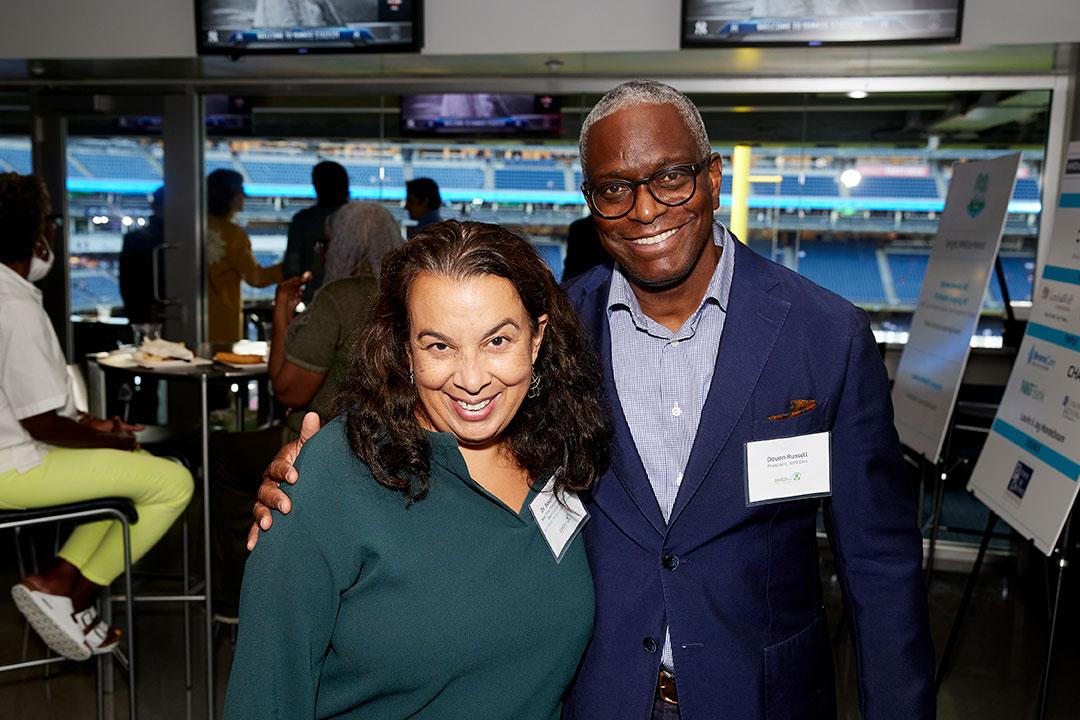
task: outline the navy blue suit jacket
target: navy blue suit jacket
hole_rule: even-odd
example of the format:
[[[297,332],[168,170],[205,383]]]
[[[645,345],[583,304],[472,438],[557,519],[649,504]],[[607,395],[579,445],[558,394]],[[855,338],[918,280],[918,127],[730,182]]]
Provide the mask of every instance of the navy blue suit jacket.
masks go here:
[[[798,500],[747,508],[744,493],[744,444],[749,441],[831,430],[832,496],[824,501],[825,519],[853,631],[864,720],[933,718],[932,657],[915,508],[895,432],[887,377],[864,311],[735,241],[734,276],[715,371],[693,447],[669,521],[665,523],[627,425],[614,385],[607,307],[611,270],[599,267],[575,280],[567,290],[599,352],[615,430],[611,467],[585,499],[591,518],[584,531],[596,590],[595,631],[564,709],[564,717],[579,720],[645,720],[650,716],[665,626],[670,627],[682,720],[812,720],[836,717],[831,642],[823,605],[816,528],[819,500]],[[785,413],[792,399],[816,399],[815,410],[786,420],[767,420],[768,416]]]

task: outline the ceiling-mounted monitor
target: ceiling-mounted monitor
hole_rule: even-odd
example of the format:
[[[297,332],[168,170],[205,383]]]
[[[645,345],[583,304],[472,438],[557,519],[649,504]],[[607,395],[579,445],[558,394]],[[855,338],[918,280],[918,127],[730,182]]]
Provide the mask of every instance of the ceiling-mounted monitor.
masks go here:
[[[422,94],[401,96],[400,105],[401,129],[403,135],[422,136],[469,135],[508,135],[542,137],[554,137],[559,135],[561,126],[560,98],[550,95],[501,94],[469,93],[465,94]]]
[[[711,47],[797,45],[943,43],[960,41],[963,0],[682,0],[681,44],[683,48]]]
[[[220,54],[234,56],[254,54],[363,53],[416,52],[422,45],[422,0],[195,0],[199,54]]]

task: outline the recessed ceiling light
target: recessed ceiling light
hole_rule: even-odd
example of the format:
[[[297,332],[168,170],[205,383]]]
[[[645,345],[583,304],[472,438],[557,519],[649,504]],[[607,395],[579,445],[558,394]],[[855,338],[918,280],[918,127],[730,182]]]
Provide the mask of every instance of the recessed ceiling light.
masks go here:
[[[864,99],[870,94],[864,90],[854,90],[847,93],[848,98],[859,100]]]

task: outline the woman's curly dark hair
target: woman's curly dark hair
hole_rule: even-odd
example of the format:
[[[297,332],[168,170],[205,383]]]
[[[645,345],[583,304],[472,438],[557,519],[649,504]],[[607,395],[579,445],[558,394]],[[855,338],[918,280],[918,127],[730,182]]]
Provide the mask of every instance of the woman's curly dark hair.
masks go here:
[[[367,464],[378,483],[403,493],[412,502],[427,495],[431,452],[425,432],[418,421],[418,394],[410,379],[407,350],[409,336],[407,301],[411,283],[424,271],[459,280],[486,275],[500,276],[512,282],[534,326],[540,315],[549,316],[534,371],[542,379],[538,396],[526,398],[504,433],[512,455],[535,483],[554,471],[556,492],[587,490],[605,469],[609,459],[609,425],[597,360],[568,299],[537,252],[524,239],[494,224],[447,221],[430,225],[384,259],[380,280],[380,289],[368,323],[354,346],[350,370],[337,397],[337,413],[346,414],[346,432],[352,451]]]
[[[50,198],[44,182],[39,175],[20,175],[16,173],[0,173],[0,227],[4,228],[4,241],[0,243],[0,262],[5,263],[24,261],[32,256],[34,245],[43,234],[50,209]]]

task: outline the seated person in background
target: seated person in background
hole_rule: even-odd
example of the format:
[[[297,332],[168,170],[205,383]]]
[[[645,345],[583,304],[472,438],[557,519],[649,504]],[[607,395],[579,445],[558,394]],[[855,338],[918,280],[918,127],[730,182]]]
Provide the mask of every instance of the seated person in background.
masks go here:
[[[28,509],[108,497],[127,497],[135,504],[139,520],[131,526],[132,561],[139,559],[162,537],[189,502],[193,489],[192,477],[183,465],[139,451],[133,432],[141,427],[83,415],[74,410],[64,358],[50,320],[43,308],[41,291],[31,284],[44,278],[52,266],[48,194],[40,177],[0,173],[0,225],[6,230],[0,243],[0,405],[0,509]],[[119,632],[102,622],[92,602],[124,569],[123,529],[118,520],[85,523],[76,528],[46,571],[24,578],[12,588],[12,597],[20,611],[53,651],[73,660],[85,660],[94,653],[110,651],[119,639]]]
[[[400,227],[388,210],[376,204],[353,202],[340,207],[328,220],[329,241],[325,253],[325,283],[305,313],[294,318],[305,276],[293,277],[279,285],[275,299],[269,366],[271,382],[276,400],[292,410],[286,420],[286,427],[275,425],[253,432],[225,434],[215,437],[211,461],[212,533],[215,562],[215,612],[223,619],[236,617],[251,508],[266,465],[284,442],[297,438],[305,408],[317,412],[325,423],[333,417],[331,406],[348,366],[348,356],[357,334],[363,327],[378,287],[378,279],[383,257],[402,242]]]
[[[164,241],[164,187],[160,186],[153,192],[151,206],[152,214],[145,227],[137,228],[125,233],[119,260],[119,285],[126,316],[131,324],[161,322],[162,305],[158,301],[154,291],[154,252]],[[163,277],[163,266],[158,265],[158,290],[164,298]]]
[[[303,303],[310,304],[315,292],[323,283],[324,270],[320,253],[316,252],[316,244],[326,239],[326,222],[330,215],[349,200],[349,177],[344,167],[336,162],[324,161],[315,165],[312,170],[312,181],[317,199],[317,203],[296,213],[289,224],[287,245],[284,261],[284,276],[289,279],[310,270],[313,278],[304,285]]]
[[[220,168],[207,176],[207,210],[208,214],[206,248],[209,288],[208,292],[209,310],[208,338],[210,342],[235,342],[244,338],[244,322],[241,293],[241,280],[258,289],[279,282],[282,278],[282,264],[261,268],[253,253],[248,234],[232,220],[244,207],[243,177],[238,172]]]
[[[440,209],[442,205],[442,200],[438,185],[432,178],[417,178],[406,183],[406,193],[405,208],[410,218],[416,221],[416,225],[410,229],[410,233],[417,231],[430,224],[436,223],[441,221]]]
[[[305,482],[287,488],[296,505],[258,545],[247,564],[241,604],[242,619],[224,710],[224,718],[312,718],[558,720],[564,693],[589,640],[593,621],[593,585],[581,537],[549,535],[553,527],[577,528],[585,521],[573,493],[589,488],[608,462],[608,436],[598,365],[572,307],[538,254],[525,240],[497,226],[449,221],[429,227],[386,258],[371,323],[362,331],[337,405],[343,413],[306,444],[297,464]]]

